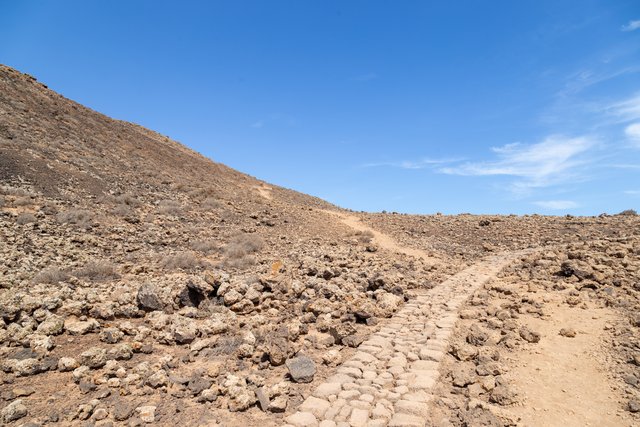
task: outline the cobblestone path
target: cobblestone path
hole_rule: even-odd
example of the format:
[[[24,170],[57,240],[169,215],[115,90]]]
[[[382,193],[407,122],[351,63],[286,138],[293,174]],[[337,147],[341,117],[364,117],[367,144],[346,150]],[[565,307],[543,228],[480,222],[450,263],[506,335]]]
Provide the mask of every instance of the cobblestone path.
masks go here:
[[[438,379],[439,362],[448,350],[448,342],[458,316],[458,309],[475,290],[494,276],[510,262],[526,252],[514,252],[489,257],[469,267],[430,290],[422,293],[408,303],[376,333],[360,345],[353,356],[336,369],[335,374],[328,378],[302,403],[297,412],[286,418],[287,426],[308,427],[422,427],[426,425],[428,405],[432,396],[430,392]]]

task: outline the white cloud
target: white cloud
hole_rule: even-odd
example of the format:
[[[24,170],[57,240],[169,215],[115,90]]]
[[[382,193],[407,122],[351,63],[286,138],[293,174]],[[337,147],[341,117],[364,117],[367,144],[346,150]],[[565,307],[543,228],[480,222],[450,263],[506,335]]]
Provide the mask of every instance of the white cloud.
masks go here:
[[[631,20],[627,25],[623,25],[621,28],[622,31],[634,31],[638,29],[640,29],[640,20]]]
[[[605,111],[617,118],[619,122],[627,122],[636,120],[640,120],[640,94],[633,95],[634,96],[623,101],[618,102],[605,107]]]
[[[539,201],[533,202],[533,204],[548,210],[565,210],[577,208],[579,206],[576,202],[568,200],[550,200],[546,201]]]
[[[624,191],[624,195],[625,194],[633,196],[639,196],[640,194],[640,190],[628,190]]]
[[[633,123],[625,128],[625,133],[630,141],[635,145],[639,147],[640,147],[640,123]]]
[[[262,128],[264,126],[265,122],[264,120],[259,120],[251,124],[251,127],[254,128]]]
[[[441,168],[439,171],[446,174],[468,176],[509,176],[521,178],[511,183],[510,190],[516,193],[526,193],[535,188],[540,188],[584,179],[581,173],[581,169],[593,161],[587,157],[587,153],[597,144],[591,137],[581,137],[571,138],[555,135],[547,138],[539,143],[530,145],[520,144],[510,144],[492,149],[498,156],[498,160],[485,162],[470,162],[454,167]]]
[[[427,158],[423,158],[416,161],[385,162],[371,163],[364,164],[362,167],[380,167],[384,166],[391,167],[395,167],[405,169],[423,169],[449,163],[457,162],[463,159],[450,158],[436,159]]]

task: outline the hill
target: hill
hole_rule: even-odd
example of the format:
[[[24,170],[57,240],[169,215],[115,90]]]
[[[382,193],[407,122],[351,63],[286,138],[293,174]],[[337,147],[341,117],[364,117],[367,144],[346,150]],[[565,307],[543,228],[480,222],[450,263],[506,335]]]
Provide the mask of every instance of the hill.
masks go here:
[[[582,349],[596,346],[608,373],[606,410],[615,412],[614,424],[634,423],[640,354],[637,329],[640,220],[634,215],[575,217],[374,214],[352,212],[313,197],[272,185],[215,162],[158,133],[102,115],[61,96],[27,75],[0,65],[0,378],[1,420],[9,425],[217,425],[232,426],[299,425],[472,425],[475,418],[489,425],[505,425],[532,415],[504,409],[524,401],[513,390],[527,385],[508,376],[509,362],[529,359],[538,342],[565,345],[539,333],[561,316],[570,324],[571,310],[604,310],[596,331],[583,331]],[[583,399],[595,415],[600,414],[591,400]],[[496,352],[507,356],[498,363]]]

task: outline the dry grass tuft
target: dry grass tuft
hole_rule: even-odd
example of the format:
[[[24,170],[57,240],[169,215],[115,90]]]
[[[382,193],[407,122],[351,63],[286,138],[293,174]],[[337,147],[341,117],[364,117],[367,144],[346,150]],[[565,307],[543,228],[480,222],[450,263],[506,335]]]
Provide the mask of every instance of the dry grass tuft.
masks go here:
[[[222,264],[226,267],[241,269],[246,268],[251,265],[255,264],[256,260],[253,254],[261,250],[264,245],[263,239],[259,236],[255,234],[243,234],[233,237],[223,249],[224,257]]]
[[[70,209],[72,210],[65,211],[58,214],[57,217],[58,222],[72,224],[81,226],[85,226],[89,225],[93,216],[91,212],[86,210],[80,209]]]
[[[181,205],[177,202],[173,200],[162,200],[157,204],[156,213],[164,215],[172,215],[177,216],[182,214],[182,209]]]
[[[34,283],[55,284],[65,281],[70,277],[68,273],[55,267],[50,267],[43,270],[34,276],[33,281]]]
[[[208,210],[212,210],[219,209],[223,207],[221,203],[216,199],[211,197],[208,197],[200,204],[201,208]]]
[[[20,225],[25,225],[25,224],[37,222],[37,219],[34,214],[26,212],[24,212],[19,214],[16,220],[16,223]]]
[[[177,254],[163,257],[160,261],[160,265],[163,269],[168,270],[174,270],[178,269],[187,270],[192,270],[198,268],[203,267],[207,264],[197,258],[194,253],[190,252],[182,252]]]
[[[215,252],[220,248],[215,240],[210,239],[208,240],[202,240],[191,242],[190,247],[194,250],[206,254],[210,254]]]
[[[84,267],[73,272],[74,276],[87,279],[94,281],[106,280],[119,277],[118,276],[115,265],[107,261],[91,261],[84,266]]]

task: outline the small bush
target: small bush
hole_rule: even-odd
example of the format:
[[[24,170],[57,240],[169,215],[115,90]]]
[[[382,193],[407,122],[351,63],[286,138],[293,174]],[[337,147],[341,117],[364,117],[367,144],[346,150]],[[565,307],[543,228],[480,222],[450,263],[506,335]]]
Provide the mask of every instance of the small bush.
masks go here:
[[[16,220],[16,223],[20,225],[37,222],[37,218],[32,213],[24,212],[20,214],[19,214]]]
[[[222,204],[216,199],[211,197],[207,197],[200,205],[203,209],[210,210],[218,209],[222,207]]]
[[[88,226],[92,218],[92,214],[90,211],[79,209],[72,209],[67,211],[59,213],[57,217],[58,222],[71,224],[83,226]]]
[[[132,207],[136,207],[140,205],[142,203],[141,202],[129,194],[124,194],[120,195],[115,198],[116,203]]]
[[[124,205],[118,205],[114,207],[111,211],[112,214],[123,217],[133,214],[133,210],[130,206],[126,205],[122,204]]]
[[[0,197],[0,208],[4,207],[5,203],[5,201],[3,197]]]
[[[218,251],[219,247],[215,240],[203,240],[191,242],[190,247],[194,250],[205,254],[209,254]]]
[[[16,196],[29,197],[30,199],[33,195],[29,192],[25,190],[20,188],[7,186],[2,186],[4,187],[0,187],[0,193],[5,195]]]
[[[263,239],[259,235],[253,234],[241,234],[232,238],[224,248],[225,255],[229,258],[238,258],[253,253],[257,252],[263,247],[264,243]]]
[[[105,280],[118,277],[115,266],[111,263],[107,261],[91,261],[82,268],[77,270],[73,273],[76,277],[83,278],[96,281],[99,280]]]
[[[634,216],[638,215],[636,211],[633,209],[628,209],[619,213],[618,215],[625,216]]]
[[[197,258],[192,252],[182,252],[177,254],[163,257],[160,261],[160,265],[163,269],[168,270],[174,270],[179,269],[186,270],[190,270],[204,266],[204,263]]]
[[[174,215],[176,216],[181,214],[182,210],[181,205],[177,202],[173,200],[161,200],[157,206],[156,212],[160,214],[167,215]]]
[[[374,236],[373,232],[372,232],[368,230],[366,231],[357,231],[354,235],[358,241],[359,242],[365,244],[370,244]]]
[[[69,278],[69,274],[64,271],[54,267],[50,267],[40,272],[33,278],[33,282],[35,283],[56,284],[60,282],[65,281]]]
[[[14,200],[13,205],[17,207],[28,206],[33,204],[34,202],[31,197],[25,196],[27,197],[19,197]]]
[[[227,267],[242,269],[254,264],[255,264],[256,260],[252,255],[262,249],[264,242],[260,236],[253,234],[244,234],[233,237],[223,249],[224,257],[222,264]]]

